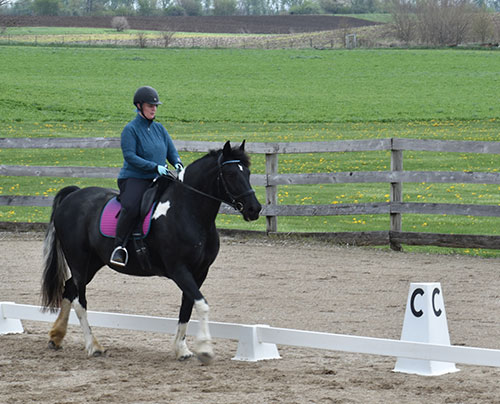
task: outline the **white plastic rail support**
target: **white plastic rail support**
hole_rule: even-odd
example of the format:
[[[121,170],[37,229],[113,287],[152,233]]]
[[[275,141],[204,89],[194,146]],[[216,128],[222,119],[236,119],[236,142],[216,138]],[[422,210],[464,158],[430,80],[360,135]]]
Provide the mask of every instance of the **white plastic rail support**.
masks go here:
[[[0,302],[0,334],[16,334],[24,332],[23,326],[20,319],[7,318],[4,314],[3,303],[15,304],[11,302]]]
[[[261,342],[259,337],[258,328],[269,328],[269,325],[254,325],[252,326],[243,326],[240,330],[239,340],[236,354],[233,360],[254,362],[262,360],[280,359],[280,356],[276,344]]]

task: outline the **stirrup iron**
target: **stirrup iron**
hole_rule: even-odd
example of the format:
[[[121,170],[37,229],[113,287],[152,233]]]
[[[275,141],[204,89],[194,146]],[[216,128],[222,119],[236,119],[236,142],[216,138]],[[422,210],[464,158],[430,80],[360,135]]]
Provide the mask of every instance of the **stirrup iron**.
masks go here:
[[[117,246],[113,251],[111,255],[110,263],[119,266],[124,267],[127,265],[128,261],[128,253],[127,249],[122,246]],[[125,257],[124,262],[118,261],[116,261],[112,258],[116,255],[114,254],[120,251],[123,251],[125,255]]]

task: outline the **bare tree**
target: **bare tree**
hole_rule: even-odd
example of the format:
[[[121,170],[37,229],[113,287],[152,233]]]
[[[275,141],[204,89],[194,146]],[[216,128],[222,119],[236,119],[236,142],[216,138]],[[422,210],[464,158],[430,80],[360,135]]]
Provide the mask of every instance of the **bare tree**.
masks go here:
[[[138,32],[136,38],[137,38],[137,42],[140,48],[145,48],[147,43],[146,33],[144,32]]]
[[[500,41],[500,15],[498,12],[497,14],[493,16],[492,21],[493,28],[494,34],[493,33],[494,39],[494,41],[497,42],[497,46]]]
[[[1,7],[8,4],[10,1],[11,0],[0,0],[0,7]]]
[[[162,39],[163,37],[164,47],[167,48],[172,42],[173,38],[175,34],[175,32],[165,30],[161,32]]]
[[[112,18],[111,24],[112,28],[118,30],[116,31],[120,32],[124,31],[130,28],[128,21],[126,17],[120,16],[116,16]]]
[[[487,12],[483,9],[474,15],[472,22],[471,30],[475,40],[479,40],[483,44],[489,41],[493,43],[494,29],[493,15]]]
[[[390,7],[392,18],[392,28],[395,33],[396,38],[407,44],[415,38],[416,28],[415,6],[413,2],[406,0],[391,0]]]
[[[416,13],[417,24],[420,40],[424,43],[436,46],[456,46],[465,40],[470,28],[470,19],[472,8],[470,0],[421,0],[417,2]]]
[[[15,16],[7,15],[0,15],[0,33],[3,34],[8,29],[6,28],[14,27],[18,24],[15,18]],[[8,4],[10,0],[6,0],[3,4],[4,5]],[[2,0],[0,0],[1,3]]]

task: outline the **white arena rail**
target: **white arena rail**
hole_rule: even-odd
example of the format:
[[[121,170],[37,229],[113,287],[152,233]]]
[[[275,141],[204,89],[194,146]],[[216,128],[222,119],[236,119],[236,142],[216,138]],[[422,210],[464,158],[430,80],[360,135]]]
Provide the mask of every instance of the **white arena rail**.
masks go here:
[[[500,350],[459,346],[433,344],[367,337],[316,332],[270,327],[266,325],[248,325],[214,322],[210,322],[209,325],[212,336],[218,338],[238,340],[238,347],[234,360],[253,361],[280,358],[275,344],[365,354],[370,354],[423,360],[459,363],[471,365],[500,367]],[[172,334],[176,333],[177,319],[137,315],[87,311],[90,326]],[[42,312],[40,306],[17,304],[9,302],[0,302],[0,334],[19,333],[24,332],[21,320],[52,322],[56,320],[56,313]],[[192,320],[188,328],[188,335],[196,335],[198,322]],[[69,324],[80,324],[73,309],[69,320]]]
[[[257,335],[260,342],[275,343],[273,344],[339,351],[416,359],[484,366],[500,367],[500,350],[460,346],[432,344],[425,343],[367,337],[337,334],[304,331],[288,329],[272,328],[261,328],[257,326]]]

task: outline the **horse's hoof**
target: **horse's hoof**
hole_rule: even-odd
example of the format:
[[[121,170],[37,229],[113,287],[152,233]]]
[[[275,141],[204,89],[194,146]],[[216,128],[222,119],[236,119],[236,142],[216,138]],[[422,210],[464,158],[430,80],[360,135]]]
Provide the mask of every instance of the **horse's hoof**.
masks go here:
[[[105,357],[106,355],[106,350],[97,350],[93,352],[90,356],[95,357]]]
[[[54,341],[50,340],[48,343],[48,348],[53,350],[57,350],[62,349],[62,346],[61,345],[57,345]]]
[[[214,358],[214,354],[210,352],[200,352],[198,353],[197,354],[197,359],[204,365],[209,365],[213,362]]]
[[[177,358],[177,360],[182,362],[188,360],[194,356],[192,353],[188,353],[190,354],[186,354],[181,356]]]

